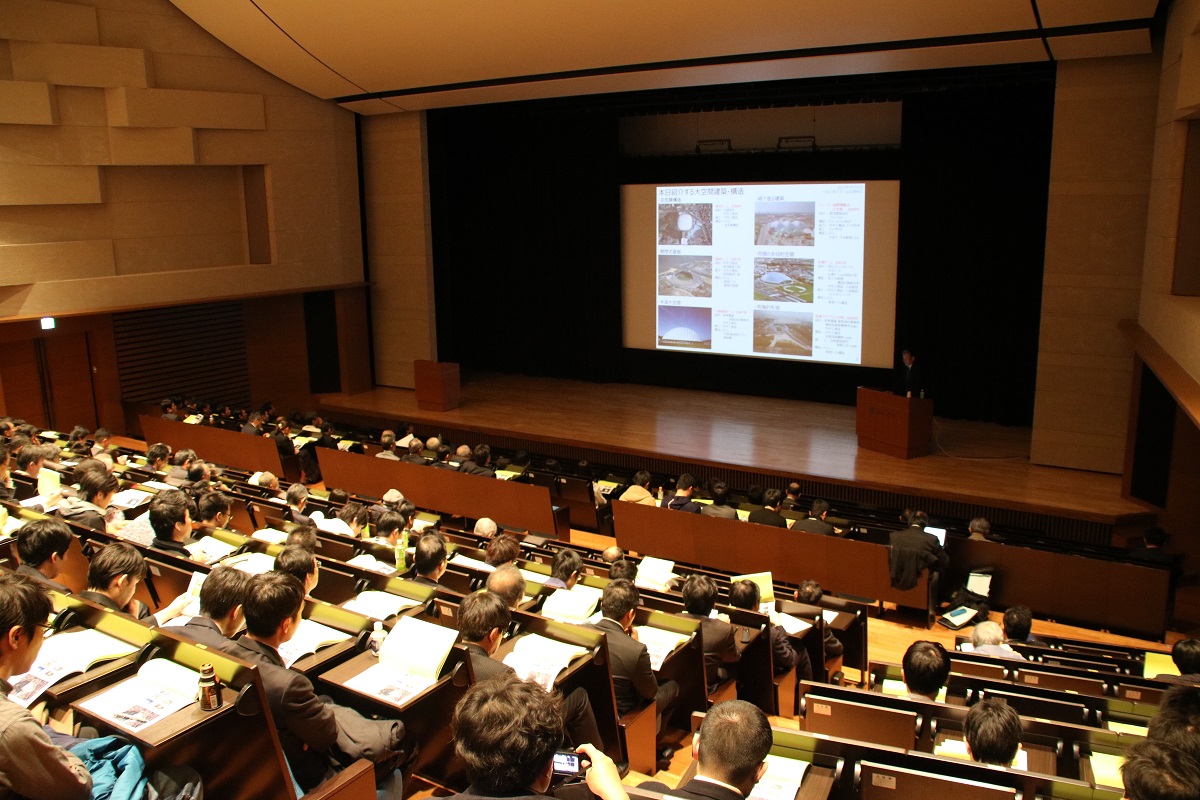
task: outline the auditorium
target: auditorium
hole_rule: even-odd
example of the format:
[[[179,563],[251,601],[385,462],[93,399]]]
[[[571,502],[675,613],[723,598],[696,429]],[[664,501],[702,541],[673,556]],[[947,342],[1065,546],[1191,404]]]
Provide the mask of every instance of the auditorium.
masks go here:
[[[587,10],[542,0],[518,4],[299,3],[287,0],[0,0],[0,606],[15,645],[0,644],[0,713],[25,724],[76,791],[107,735],[142,754],[147,781],[169,796],[197,777],[211,797],[490,796],[450,719],[515,669],[563,719],[563,749],[592,744],[592,793],[648,799],[726,779],[698,754],[705,713],[736,699],[767,715],[773,747],[753,797],[788,800],[965,791],[973,797],[1161,797],[1145,777],[1195,774],[1200,668],[1200,214],[1200,0],[941,0],[661,5],[620,0]],[[985,766],[976,734],[986,713],[1020,730],[1016,753]],[[116,706],[154,681],[188,685],[147,717]],[[38,790],[0,757],[0,796],[67,796],[66,783]],[[278,693],[301,692],[325,725],[320,738],[292,723]],[[915,674],[935,661],[947,666],[926,692]],[[540,781],[518,794],[571,793]]]

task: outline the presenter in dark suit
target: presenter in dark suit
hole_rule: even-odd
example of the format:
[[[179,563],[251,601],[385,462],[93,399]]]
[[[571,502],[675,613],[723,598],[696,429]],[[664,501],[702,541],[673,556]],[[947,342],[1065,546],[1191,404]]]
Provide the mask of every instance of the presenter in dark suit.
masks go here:
[[[456,754],[463,764],[470,784],[464,792],[450,796],[449,800],[485,800],[490,797],[511,800],[528,800],[545,797],[553,776],[553,756],[562,744],[563,715],[558,700],[535,683],[522,681],[513,674],[475,683],[464,695],[455,709],[452,725]],[[628,800],[617,767],[609,757],[589,743],[576,749],[588,764],[585,776],[587,787],[599,800]]]
[[[716,705],[707,714],[693,741],[692,753],[697,765],[695,777],[672,790],[664,784],[652,781],[640,784],[639,788],[657,791],[687,800],[745,800],[768,769],[765,759],[772,745],[772,735],[769,723],[762,711],[752,704],[742,700],[729,700]]]
[[[901,352],[903,365],[899,372],[897,382],[897,393],[910,397],[921,397],[925,388],[922,370],[915,356],[910,350],[906,349]]]

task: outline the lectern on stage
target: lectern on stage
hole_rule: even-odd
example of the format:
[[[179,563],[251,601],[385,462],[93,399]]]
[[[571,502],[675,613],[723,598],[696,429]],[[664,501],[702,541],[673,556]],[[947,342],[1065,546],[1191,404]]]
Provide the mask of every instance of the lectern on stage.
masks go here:
[[[887,454],[898,458],[909,459],[922,456],[927,454],[932,431],[933,401],[925,399],[905,397],[859,386],[857,394],[857,412],[856,429],[859,447]]]
[[[448,411],[459,407],[461,396],[459,364],[455,363],[414,360],[415,392],[418,409],[433,411]]]

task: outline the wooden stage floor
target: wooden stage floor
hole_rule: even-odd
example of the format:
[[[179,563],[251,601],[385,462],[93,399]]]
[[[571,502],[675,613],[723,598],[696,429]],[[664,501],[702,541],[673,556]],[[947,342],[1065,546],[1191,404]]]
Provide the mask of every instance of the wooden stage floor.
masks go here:
[[[1145,508],[1120,497],[1120,476],[1035,465],[1029,461],[1031,429],[936,418],[930,456],[905,460],[857,448],[854,407],[781,399],[626,384],[608,384],[488,373],[463,382],[461,407],[449,412],[420,411],[412,390],[383,387],[355,395],[321,394],[319,407],[335,421],[340,413],[414,422],[419,433],[434,433],[438,426],[456,426],[488,435],[509,435],[638,455],[675,458],[702,465],[719,465],[857,485],[869,488],[1087,519],[1108,520],[1147,513]]]

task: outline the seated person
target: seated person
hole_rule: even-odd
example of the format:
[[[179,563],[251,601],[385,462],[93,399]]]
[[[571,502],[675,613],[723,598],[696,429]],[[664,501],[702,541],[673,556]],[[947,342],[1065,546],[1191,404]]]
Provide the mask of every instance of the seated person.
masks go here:
[[[796,522],[792,525],[792,530],[801,531],[823,535],[833,535],[839,532],[826,519],[829,509],[829,503],[821,499],[815,499],[809,509],[807,518]]]
[[[319,581],[319,563],[314,554],[305,548],[293,545],[284,548],[275,559],[274,570],[290,574],[303,584],[306,598],[315,589]]]
[[[567,547],[562,547],[555,555],[552,562],[550,578],[546,580],[545,586],[558,589],[570,589],[575,586],[582,574],[583,562],[577,551]]]
[[[980,517],[972,519],[969,523],[968,528],[969,535],[967,539],[978,541],[986,541],[990,533],[990,522],[985,518]]]
[[[1161,700],[1158,713],[1150,720],[1146,737],[1170,745],[1186,752],[1200,764],[1200,700],[1200,687],[1190,686],[1175,686],[1170,689]]]
[[[739,503],[738,509],[749,513],[762,508],[765,494],[765,488],[756,484],[746,488],[747,498],[744,502]]]
[[[692,743],[692,754],[697,766],[695,777],[672,790],[664,784],[652,781],[644,782],[638,788],[662,792],[667,795],[688,800],[739,800],[749,797],[755,786],[767,771],[766,757],[772,746],[773,738],[769,722],[763,712],[751,703],[739,700],[728,700],[713,706],[706,715]]]
[[[495,471],[489,466],[491,462],[491,451],[489,445],[482,443],[474,448],[469,458],[461,463],[458,471],[469,474],[495,478]]]
[[[636,583],[638,568],[637,564],[627,559],[621,558],[611,564],[609,571],[609,580],[625,579]]]
[[[210,535],[214,530],[227,529],[232,517],[232,501],[229,496],[220,491],[211,491],[203,494],[197,502],[197,515],[200,523],[196,531],[196,535]]]
[[[7,444],[0,438],[0,500],[13,500],[15,497],[16,489],[10,473],[11,465],[10,451]]]
[[[451,796],[448,800],[481,800],[485,798],[527,798],[545,795],[553,779],[553,754],[563,746],[563,716],[560,700],[535,683],[522,681],[513,676],[503,676],[477,683],[467,690],[455,709],[451,724],[457,756],[464,765],[470,785],[465,792]],[[628,800],[617,768],[610,758],[588,742],[576,748],[590,765],[586,773],[587,788],[601,800]]]
[[[114,446],[111,441],[112,437],[110,432],[105,428],[97,428],[93,436],[93,445],[89,454],[93,457],[97,457],[103,454],[107,454]]]
[[[788,520],[779,513],[782,500],[782,492],[778,489],[773,487],[764,491],[762,507],[750,512],[747,518],[748,522],[783,528],[788,528]]]
[[[182,543],[190,537],[192,529],[187,497],[182,491],[173,489],[159,491],[150,501],[147,513],[155,536],[151,547],[187,558],[191,556]]]
[[[296,781],[307,792],[337,771],[343,758],[357,758],[363,753],[354,751],[353,743],[345,734],[346,719],[378,730],[378,736],[388,743],[389,750],[377,756],[377,763],[391,764],[396,759],[404,733],[403,724],[395,720],[366,720],[354,712],[317,697],[310,679],[299,672],[285,668],[277,648],[292,638],[300,622],[304,603],[303,587],[297,579],[284,573],[273,571],[251,577],[245,598],[244,609],[247,632],[239,638],[229,652],[258,666],[282,747]]]
[[[625,553],[623,549],[616,545],[612,545],[604,549],[600,555],[600,559],[604,562],[610,564],[625,557]]]
[[[458,625],[465,646],[470,654],[473,671],[477,682],[502,675],[514,674],[511,667],[491,657],[498,649],[511,621],[511,613],[503,598],[491,592],[483,591],[466,595],[461,602],[458,614]],[[603,744],[586,688],[578,687],[563,697],[564,731],[569,741],[576,745],[588,743],[599,746]]]
[[[890,550],[889,562],[892,586],[901,590],[911,589],[918,584],[922,571],[929,569],[931,581],[943,574],[949,565],[949,558],[936,536],[925,531],[928,518],[924,511],[906,511],[908,527],[891,533],[889,538]]]
[[[1032,622],[1032,614],[1029,608],[1024,606],[1012,606],[1005,611],[1002,625],[1005,635],[1007,644],[1029,644],[1037,646],[1046,647],[1046,643],[1037,639],[1031,634]]]
[[[424,449],[423,443],[419,439],[414,439],[408,443],[407,453],[399,459],[400,461],[411,464],[424,466],[428,463],[422,454]]]
[[[62,563],[73,537],[67,525],[59,519],[46,518],[30,521],[17,531],[17,552],[21,563],[16,572],[34,579],[47,587],[65,594],[72,593],[68,587],[54,580],[62,573]]]
[[[788,636],[781,626],[768,621],[767,626],[772,648],[772,666],[775,675],[784,675],[795,666],[798,680],[812,680],[813,674],[811,661],[806,650],[797,651],[792,645]],[[751,580],[741,580],[732,584],[729,593],[729,604],[734,607],[758,612],[760,602],[760,588]]]
[[[310,524],[311,520],[304,510],[308,502],[309,490],[301,483],[297,482],[290,485],[285,494],[285,499],[288,509],[284,517],[300,525]]]
[[[88,588],[78,596],[104,607],[137,619],[149,621],[153,624],[160,624],[179,616],[191,597],[185,592],[156,614],[152,614],[145,604],[134,598],[138,585],[145,577],[147,570],[144,558],[133,546],[125,542],[115,542],[106,546],[93,556],[88,569]]]
[[[184,625],[176,627],[175,631],[211,648],[231,653],[234,638],[244,625],[244,604],[250,581],[250,575],[235,568],[221,565],[214,568],[207,577],[201,587],[199,596],[200,614],[189,619]]]
[[[511,610],[518,607],[524,598],[526,583],[525,579],[516,566],[511,564],[507,564],[498,567],[488,578],[485,585],[487,590],[500,596]]]
[[[618,714],[623,716],[642,704],[646,700],[654,700],[657,706],[658,728],[661,732],[662,721],[669,718],[679,693],[679,684],[669,679],[660,684],[652,669],[647,647],[631,635],[640,597],[637,588],[630,581],[616,580],[609,583],[603,591],[601,602],[602,619],[591,627],[606,634],[608,643],[615,698]]]
[[[798,482],[793,481],[788,484],[786,489],[784,498],[781,505],[781,509],[801,512],[803,511],[801,498],[802,492],[802,487]]]
[[[107,531],[106,515],[109,507],[120,486],[117,478],[105,471],[89,470],[80,478],[80,498],[63,504],[59,511],[64,520],[101,532]]]
[[[287,458],[296,455],[296,448],[293,441],[290,437],[291,427],[290,421],[285,417],[278,417],[275,421],[275,431],[273,438],[279,454],[281,458]]]
[[[843,656],[844,646],[827,624],[824,629],[823,649],[827,670],[831,673],[836,671],[840,666],[839,659]],[[823,596],[823,590],[819,582],[810,579],[802,582],[796,591],[794,596],[796,601],[819,608],[820,602]]]
[[[657,500],[649,489],[652,478],[651,472],[644,470],[639,470],[633,477],[632,483],[621,495],[618,499],[622,501],[646,505],[657,505]]]
[[[490,518],[484,517],[477,520],[473,528],[473,533],[477,536],[487,539],[496,536],[498,529],[497,524]]]
[[[721,481],[713,482],[710,492],[712,503],[702,506],[700,511],[701,515],[729,519],[738,519],[737,511],[729,504],[729,492],[727,484]]]
[[[353,538],[359,538],[369,522],[370,517],[368,509],[360,503],[354,502],[347,502],[337,512],[336,516],[323,519],[316,524],[318,528],[323,531]]]
[[[91,796],[92,778],[84,764],[73,754],[53,744],[43,727],[29,711],[8,699],[13,676],[24,674],[31,669],[41,649],[52,603],[40,584],[22,575],[0,573],[0,797],[25,797],[34,800],[85,800]]]
[[[975,762],[1009,767],[1016,757],[1020,745],[1021,723],[1018,713],[1004,702],[994,698],[986,698],[973,705],[964,721],[964,735],[969,753]]]
[[[374,455],[378,458],[397,461],[401,459],[395,452],[396,446],[396,438],[394,433],[390,431],[384,431],[381,437],[380,444],[382,450]]]
[[[416,575],[412,580],[416,583],[437,586],[448,565],[448,557],[445,542],[438,533],[428,533],[421,536],[415,548],[414,561],[414,567]]]
[[[702,504],[695,502],[693,498],[695,491],[696,481],[695,477],[688,473],[683,473],[676,479],[676,490],[666,503],[667,508],[698,514],[701,513]]]
[[[1180,675],[1164,674],[1156,675],[1154,679],[1167,682],[1192,685],[1200,683],[1200,640],[1194,639],[1183,639],[1178,641],[1173,645],[1171,653],[1172,659]]]
[[[485,563],[492,566],[498,566],[515,562],[520,555],[520,545],[517,539],[506,533],[489,539],[485,548]]]
[[[146,469],[152,472],[162,473],[168,468],[172,452],[170,446],[164,443],[156,443],[147,448],[146,454]]]
[[[949,655],[940,643],[926,640],[919,640],[912,643],[905,652],[902,662],[902,674],[910,699],[936,702],[939,694],[949,676],[951,665]]]
[[[1120,769],[1122,781],[1125,791],[1124,797],[1130,800],[1196,800],[1200,795],[1200,765],[1184,751],[1162,742],[1148,739],[1131,745],[1125,752],[1125,760]]]
[[[999,624],[989,620],[975,624],[971,635],[972,651],[981,655],[992,656],[1012,660],[1025,660],[1023,656],[1004,643],[1004,633]]]
[[[717,583],[709,576],[696,574],[690,576],[685,583],[682,590],[685,611],[677,616],[700,621],[702,641],[705,657],[706,679],[710,692],[719,684],[734,677],[736,669],[733,665],[741,658],[736,645],[734,627],[727,620],[711,616],[718,594]]]

